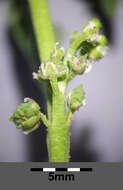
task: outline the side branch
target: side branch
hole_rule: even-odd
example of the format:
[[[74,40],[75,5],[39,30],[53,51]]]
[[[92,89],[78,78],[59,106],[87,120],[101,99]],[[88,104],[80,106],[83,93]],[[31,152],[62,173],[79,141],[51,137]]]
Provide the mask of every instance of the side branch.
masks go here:
[[[74,114],[74,112],[73,112],[70,110],[69,109],[67,116],[67,126],[69,126],[70,128]]]
[[[40,112],[40,117],[43,122],[45,125],[45,126],[49,128],[51,125],[51,124],[43,113]]]
[[[68,84],[70,80],[72,80],[75,76],[75,74],[72,70],[67,76],[65,80],[67,84]]]
[[[57,78],[54,78],[50,80],[50,85],[51,83],[52,90],[55,96],[58,92],[59,94],[59,90]]]

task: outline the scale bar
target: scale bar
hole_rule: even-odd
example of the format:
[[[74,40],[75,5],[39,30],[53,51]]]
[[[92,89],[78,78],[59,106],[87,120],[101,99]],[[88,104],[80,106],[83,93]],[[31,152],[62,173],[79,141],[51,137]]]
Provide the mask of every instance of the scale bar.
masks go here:
[[[35,172],[56,172],[60,171],[69,172],[91,172],[94,170],[91,168],[31,168],[30,171]]]
[[[67,171],[67,168],[56,168],[56,171]]]
[[[39,172],[43,171],[43,168],[31,168],[30,171],[35,172]]]
[[[68,172],[80,172],[80,168],[68,168]]]
[[[43,168],[43,172],[55,172],[56,171],[55,168]]]
[[[91,168],[80,168],[80,171],[83,172],[92,172],[94,170]]]

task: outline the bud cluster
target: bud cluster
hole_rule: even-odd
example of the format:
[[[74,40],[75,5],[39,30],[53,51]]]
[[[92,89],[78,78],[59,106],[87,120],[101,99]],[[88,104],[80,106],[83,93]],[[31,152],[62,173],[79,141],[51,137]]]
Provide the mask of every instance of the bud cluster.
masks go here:
[[[69,47],[68,52],[65,57],[65,55],[64,48],[59,46],[58,42],[55,44],[54,51],[50,58],[50,60],[40,65],[38,73],[33,73],[33,78],[39,80],[51,80],[54,78],[61,79],[59,80],[64,80],[71,71],[76,75],[77,74],[83,74],[89,71],[92,66],[91,65],[92,61],[96,61],[102,58],[106,53],[107,48],[106,47],[107,41],[104,35],[99,34],[100,28],[101,28],[101,24],[99,20],[97,19],[91,19],[82,29],[82,34],[78,36],[78,32],[74,32],[70,41],[70,48]],[[77,43],[78,47],[74,53],[69,52],[69,49],[74,50],[74,46],[75,48]],[[66,58],[67,56],[67,60],[66,62]],[[79,52],[79,53],[76,52],[80,51]]]
[[[82,32],[79,36],[78,32],[74,32],[70,41],[70,46],[65,54],[64,48],[59,46],[59,42],[55,44],[54,50],[47,62],[42,62],[39,68],[38,73],[33,73],[33,78],[42,81],[50,80],[49,84],[51,85],[52,91],[49,90],[52,97],[53,92],[53,98],[57,98],[61,97],[65,98],[66,87],[68,83],[75,75],[88,73],[92,67],[92,62],[98,61],[100,59],[106,54],[107,49],[106,44],[107,46],[107,41],[104,35],[100,35],[101,22],[97,19],[92,19],[82,28]],[[27,134],[35,130],[39,127],[40,123],[40,118],[48,128],[52,124],[49,122],[44,114],[40,112],[40,108],[38,104],[32,99],[26,98],[24,103],[19,105],[14,112],[13,116],[10,119],[16,124],[17,128],[21,128],[24,133]],[[67,118],[68,121],[72,121],[71,120],[75,111],[79,109],[80,107],[85,105],[85,95],[82,84],[76,88],[72,90],[69,94],[67,98],[67,103],[69,110]],[[58,105],[65,101],[58,101]],[[52,101],[53,104],[56,101]]]
[[[79,44],[78,47],[77,51],[80,50],[79,53],[81,55],[71,55],[69,52],[68,57],[68,64],[72,71],[76,74],[81,74],[86,73],[87,69],[92,67],[91,65],[92,61],[96,61],[102,58],[106,53],[107,49],[106,44],[107,46],[107,41],[104,35],[99,34],[100,28],[101,28],[101,24],[99,20],[97,19],[93,19],[87,23],[82,29],[82,34],[79,36],[77,32],[74,32],[72,35],[71,41],[70,41],[72,48],[78,44]],[[82,42],[81,40],[82,38]],[[79,43],[80,41],[80,45]]]
[[[37,129],[40,125],[40,108],[38,104],[33,100],[29,98],[25,98],[23,103],[18,106],[17,107],[13,114],[10,118],[10,120],[12,120],[14,122],[18,129],[23,129],[21,130],[25,133],[23,134],[27,134]]]
[[[68,70],[68,69],[66,65],[65,66],[63,59],[64,61],[64,48],[62,47],[58,47],[59,43],[56,43],[55,46],[53,54],[51,56],[50,61],[44,63],[40,63],[42,64],[40,65],[38,73],[33,73],[33,77],[34,79],[45,80],[50,80],[54,78],[65,78],[66,74],[67,76]]]
[[[106,53],[107,49],[106,44],[107,46],[107,41],[105,36],[100,34],[99,33],[101,26],[101,24],[99,20],[97,19],[92,19],[92,20],[88,22],[86,26],[82,29],[83,34],[87,35],[86,36],[86,39],[82,45],[83,50],[85,47],[85,53],[83,53],[88,55],[88,59],[90,59],[96,61],[104,57]]]

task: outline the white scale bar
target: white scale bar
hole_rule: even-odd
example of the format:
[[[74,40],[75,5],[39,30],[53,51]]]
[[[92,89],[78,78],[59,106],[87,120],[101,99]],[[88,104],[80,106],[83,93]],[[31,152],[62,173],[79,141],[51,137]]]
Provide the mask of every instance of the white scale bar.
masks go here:
[[[43,168],[43,172],[55,172],[55,168]]]
[[[77,172],[80,172],[80,168],[68,168],[68,172],[75,172],[73,171]]]

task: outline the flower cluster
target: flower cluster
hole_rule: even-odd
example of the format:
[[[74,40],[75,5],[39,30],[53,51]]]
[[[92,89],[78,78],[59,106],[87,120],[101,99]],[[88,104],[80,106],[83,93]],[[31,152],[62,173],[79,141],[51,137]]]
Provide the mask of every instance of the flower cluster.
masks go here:
[[[104,35],[99,34],[100,28],[101,28],[101,24],[98,19],[93,19],[87,23],[82,29],[82,34],[78,35],[77,31],[73,33],[72,36],[70,43],[71,43],[70,47],[66,56],[67,56],[66,61],[69,68],[69,72],[73,72],[74,74],[73,76],[77,74],[82,74],[86,73],[90,71],[92,67],[92,62],[98,61],[100,59],[106,54],[107,49],[106,44],[107,46],[107,41]],[[80,84],[80,86],[72,90],[72,92],[70,92],[67,99],[67,103],[70,110],[74,112],[75,111],[79,109],[80,107],[81,106],[85,104],[84,93],[83,87]]]
[[[23,134],[28,134],[33,131],[37,129],[40,125],[40,108],[38,104],[33,100],[29,98],[25,98],[23,103],[18,106],[17,107],[13,114],[9,119],[13,121],[17,127],[19,129],[23,129],[21,130],[25,133]]]
[[[92,66],[91,63],[95,61],[97,61],[105,56],[107,49],[106,44],[107,46],[107,41],[104,35],[99,34],[100,28],[101,28],[101,24],[99,20],[97,19],[93,19],[87,23],[82,29],[82,34],[80,35],[76,32],[73,33],[72,36],[70,43],[71,43],[71,48],[67,56],[67,62],[69,66],[75,74],[82,74],[88,72]],[[77,53],[79,50],[79,55],[77,55]],[[74,55],[73,53],[74,51]]]
[[[92,66],[91,63],[100,59],[106,54],[107,46],[106,48],[107,41],[104,35],[99,34],[100,28],[101,28],[101,24],[99,20],[97,19],[91,19],[82,29],[82,33],[78,36],[78,32],[74,32],[70,41],[70,46],[68,50],[65,55],[64,49],[63,47],[59,47],[58,41],[55,45],[53,54],[51,56],[49,61],[45,63],[41,63],[40,67],[39,68],[38,73],[33,73],[33,77],[34,79],[43,80],[51,80],[55,78],[62,80],[66,80],[65,79],[70,72],[72,72],[76,75],[77,74],[83,74],[89,71]]]
[[[57,42],[55,45],[53,54],[51,56],[49,61],[45,63],[41,63],[40,67],[39,68],[38,73],[33,73],[33,78],[39,80],[52,80],[53,78],[64,79],[68,72],[68,69],[64,63],[64,49],[63,47],[59,47],[59,43]]]
[[[66,88],[68,83],[74,76],[86,73],[90,71],[92,67],[92,62],[95,62],[102,58],[106,53],[107,49],[106,44],[107,46],[107,41],[104,35],[100,34],[101,24],[98,19],[92,19],[83,27],[80,36],[77,31],[73,33],[70,41],[70,45],[66,53],[63,47],[60,47],[58,41],[55,45],[53,53],[51,54],[50,59],[46,62],[42,62],[39,68],[38,73],[33,73],[33,78],[38,80],[42,82],[48,80],[50,83],[52,89],[52,93],[59,95],[59,93],[65,94]],[[39,107],[37,103],[31,99],[25,99],[25,103],[24,103],[17,107],[13,115],[10,119],[16,124],[17,128],[21,128],[25,134],[27,134],[33,131],[39,127],[40,123],[40,119],[42,119],[46,126],[50,125],[45,115],[42,114]],[[67,98],[67,103],[70,113],[74,114],[73,113],[81,107],[79,106],[85,105],[85,96],[82,84],[76,88],[72,90],[69,94]]]

